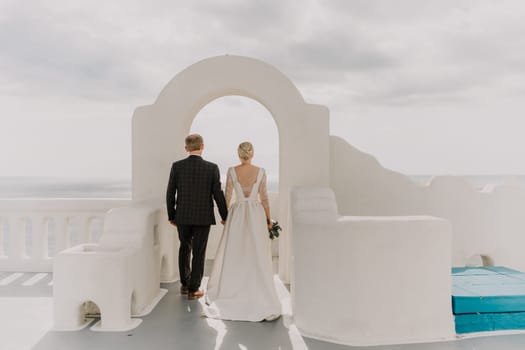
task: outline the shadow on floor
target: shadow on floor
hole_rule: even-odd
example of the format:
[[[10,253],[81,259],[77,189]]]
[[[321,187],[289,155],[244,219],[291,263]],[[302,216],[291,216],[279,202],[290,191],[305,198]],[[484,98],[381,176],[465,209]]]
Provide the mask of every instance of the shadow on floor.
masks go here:
[[[283,324],[282,319],[271,322],[237,322],[213,320],[201,317],[202,307],[198,301],[190,301],[180,295],[178,282],[161,286],[168,289],[168,293],[161,301],[151,314],[143,318],[144,322],[136,329],[130,332],[109,333],[93,332],[88,328],[81,331],[71,332],[60,332],[50,331],[34,346],[34,350],[44,350],[122,349],[146,349],[150,348],[179,349],[293,349],[288,334],[288,330]]]

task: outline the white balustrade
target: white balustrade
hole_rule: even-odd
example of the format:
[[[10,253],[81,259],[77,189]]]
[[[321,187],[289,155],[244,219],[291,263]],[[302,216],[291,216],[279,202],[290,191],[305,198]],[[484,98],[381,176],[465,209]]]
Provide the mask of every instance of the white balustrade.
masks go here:
[[[0,271],[51,272],[53,257],[60,251],[80,243],[92,243],[97,241],[101,232],[105,213],[111,208],[131,205],[131,200],[95,199],[78,200],[58,199],[41,199],[15,200],[5,199],[0,201]]]
[[[0,271],[35,272],[52,272],[53,257],[60,251],[82,243],[96,243],[102,230],[105,214],[109,209],[117,207],[124,207],[132,205],[132,200],[108,199],[31,199],[23,200],[0,199]],[[158,234],[162,242],[161,260],[162,270],[161,277],[164,282],[178,279],[178,270],[176,258],[178,250],[178,242],[176,231],[172,226],[167,224],[167,217],[162,203],[156,203],[160,209]],[[221,236],[223,226],[219,224],[212,227],[207,252],[207,259],[213,259]],[[278,219],[279,208],[278,193],[272,192],[269,195],[273,219]],[[274,240],[272,244],[273,255],[278,256],[278,240]]]

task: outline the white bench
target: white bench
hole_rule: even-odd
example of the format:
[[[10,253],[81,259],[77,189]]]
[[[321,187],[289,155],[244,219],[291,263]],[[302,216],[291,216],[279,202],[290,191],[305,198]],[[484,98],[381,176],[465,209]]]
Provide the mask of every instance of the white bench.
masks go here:
[[[149,313],[167,291],[160,288],[160,252],[158,233],[156,228],[157,210],[149,208],[128,207],[111,209],[106,215],[103,233],[98,244],[81,244],[61,252],[55,257],[53,270],[54,274],[53,290],[54,304],[54,329],[59,330],[77,330],[86,326],[91,320],[86,319],[86,313],[92,303],[96,304],[102,320],[93,326],[91,330],[110,331],[126,331],[137,327],[142,320],[131,317],[139,317]]]
[[[455,336],[451,302],[451,227],[447,221],[427,216],[373,217],[338,216],[334,192],[328,188],[296,188],[292,191],[291,200],[293,266],[291,289],[295,323],[303,334],[329,341],[357,346],[418,342],[450,339]]]

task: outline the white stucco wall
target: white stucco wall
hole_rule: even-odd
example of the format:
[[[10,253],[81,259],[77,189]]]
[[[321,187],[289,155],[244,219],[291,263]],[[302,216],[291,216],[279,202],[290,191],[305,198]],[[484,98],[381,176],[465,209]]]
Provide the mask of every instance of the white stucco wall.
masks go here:
[[[292,224],[294,232],[294,264],[291,287],[295,323],[302,333],[312,337],[355,346],[434,341],[451,339],[455,336],[450,294],[451,288],[451,226],[446,220],[428,216],[339,216],[333,191],[327,188],[304,187],[294,189],[292,193]]]
[[[329,122],[328,109],[323,106],[308,104],[291,81],[273,66],[251,58],[225,55],[211,58],[198,62],[176,75],[161,92],[154,104],[137,108],[133,116],[132,135],[132,168],[133,200],[163,206],[170,167],[173,161],[186,157],[184,149],[184,139],[189,132],[193,120],[199,111],[207,104],[217,98],[230,95],[238,95],[254,99],[267,108],[275,120],[279,134],[280,153],[279,158],[279,215],[283,230],[279,248],[281,278],[286,281],[289,279],[289,262],[290,236],[288,230],[288,194],[291,186],[302,185],[329,185]]]
[[[461,178],[437,178],[428,186],[417,186],[406,176],[384,168],[371,156],[359,151],[340,138],[329,136],[329,121],[327,108],[306,103],[297,89],[290,80],[274,67],[255,59],[225,55],[200,61],[177,74],[161,92],[154,104],[137,108],[133,116],[133,200],[163,207],[166,184],[171,163],[186,156],[184,149],[184,140],[197,113],[208,103],[221,96],[238,95],[252,98],[266,107],[274,118],[278,127],[280,147],[280,183],[278,203],[280,220],[285,232],[279,241],[280,271],[283,280],[289,281],[290,233],[288,229],[289,190],[293,186],[330,186],[334,189],[342,213],[346,215],[431,215],[451,220],[453,227],[453,249],[452,260],[455,265],[463,265],[472,254],[486,254],[495,263],[525,270],[525,260],[517,247],[524,243],[525,221],[522,214],[525,203],[524,189],[519,187],[499,188],[485,192],[478,192]],[[166,226],[164,230],[174,229]]]
[[[453,231],[452,240],[452,263],[456,266],[463,266],[470,256],[477,254],[487,255],[494,265],[503,265],[525,271],[525,255],[522,248],[525,244],[525,188],[517,185],[497,186],[491,190],[479,191],[472,187],[465,179],[450,176],[434,178],[428,186],[420,186],[412,182],[407,176],[385,169],[372,156],[358,150],[340,138],[331,136],[331,159],[338,159],[330,164],[331,187],[335,191],[340,212],[345,215],[430,215],[447,219],[451,222]]]

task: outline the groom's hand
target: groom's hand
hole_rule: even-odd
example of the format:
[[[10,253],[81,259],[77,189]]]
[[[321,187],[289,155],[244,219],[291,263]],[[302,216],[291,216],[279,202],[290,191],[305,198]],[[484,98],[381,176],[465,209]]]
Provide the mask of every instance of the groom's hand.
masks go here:
[[[169,222],[174,226],[176,227],[177,226],[175,220],[170,220]]]

